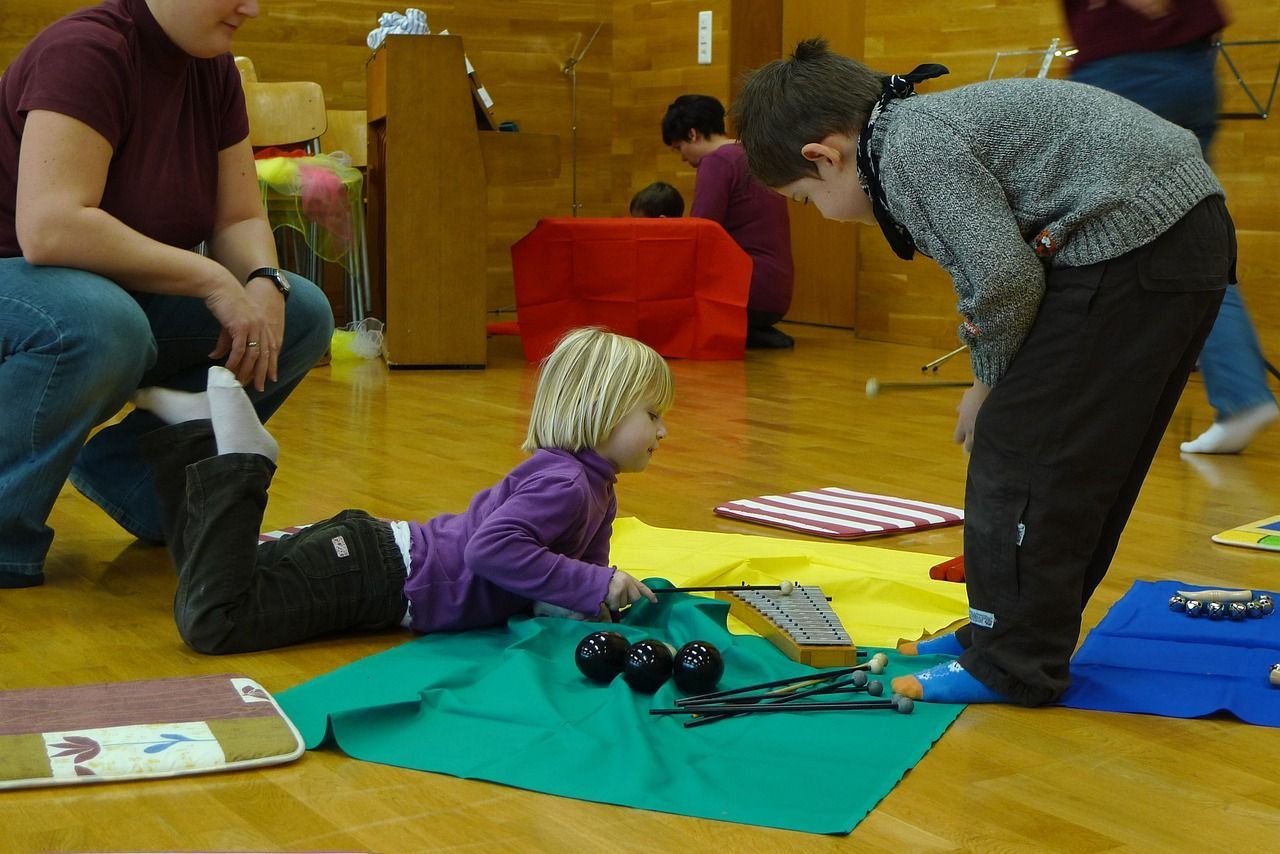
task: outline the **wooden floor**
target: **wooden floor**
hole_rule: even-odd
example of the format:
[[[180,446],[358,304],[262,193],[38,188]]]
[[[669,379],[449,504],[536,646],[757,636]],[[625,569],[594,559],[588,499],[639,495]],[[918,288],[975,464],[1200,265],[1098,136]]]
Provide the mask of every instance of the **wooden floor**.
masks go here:
[[[16,851],[133,850],[578,851],[1236,851],[1268,848],[1280,837],[1280,733],[1226,719],[1192,720],[999,706],[971,708],[849,837],[820,837],[613,807],[354,761],[332,751],[310,753],[289,766],[168,781],[0,792],[0,849]],[[795,352],[749,353],[744,363],[674,363],[678,401],[667,422],[670,434],[648,472],[621,479],[620,510],[654,525],[769,535],[769,530],[717,518],[710,509],[724,499],[835,484],[962,504],[966,457],[950,440],[959,389],[888,391],[867,400],[865,379],[917,379],[930,350],[855,341],[849,332],[793,325]],[[495,338],[488,370],[390,372],[379,363],[342,363],[314,370],[272,424],[284,452],[265,523],[282,527],[356,505],[385,517],[418,518],[461,509],[472,493],[490,484],[518,460],[534,375],[512,338]],[[57,533],[43,588],[0,592],[0,680],[9,688],[241,671],[276,692],[407,639],[401,632],[333,640],[274,652],[223,658],[200,657],[183,647],[171,623],[172,572],[163,549],[139,546],[69,488],[52,513]],[[1280,512],[1280,429],[1274,429],[1240,457],[1180,458],[1176,443],[1197,435],[1212,418],[1198,379],[1193,379],[1155,463],[1108,578],[1085,615],[1090,628],[1135,579],[1169,578],[1232,587],[1280,588],[1280,555],[1215,546],[1208,537],[1221,529]],[[879,545],[948,557],[961,551],[958,528],[880,540]],[[943,378],[964,378],[965,368],[959,362],[942,368]]]

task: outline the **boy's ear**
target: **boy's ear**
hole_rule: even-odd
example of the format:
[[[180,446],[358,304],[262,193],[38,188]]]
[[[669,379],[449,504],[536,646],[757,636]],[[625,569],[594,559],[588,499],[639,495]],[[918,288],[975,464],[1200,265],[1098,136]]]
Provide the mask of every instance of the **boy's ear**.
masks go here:
[[[802,156],[807,160],[816,164],[823,162],[833,166],[839,166],[844,159],[843,150],[829,143],[833,141],[829,136],[820,142],[813,142],[805,144],[801,150]]]

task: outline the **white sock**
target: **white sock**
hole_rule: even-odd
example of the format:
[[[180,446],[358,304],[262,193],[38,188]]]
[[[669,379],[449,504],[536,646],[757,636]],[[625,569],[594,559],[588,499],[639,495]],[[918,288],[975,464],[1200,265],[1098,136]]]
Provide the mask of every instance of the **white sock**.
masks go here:
[[[218,454],[251,453],[266,457],[274,463],[278,457],[278,444],[262,425],[244,389],[233,373],[221,366],[213,366],[208,371],[208,397]]]
[[[145,387],[136,391],[133,397],[133,402],[138,408],[150,411],[170,425],[187,421],[211,418],[208,396],[203,392],[186,392],[160,387]]]
[[[1240,453],[1268,425],[1280,416],[1280,409],[1274,401],[1267,401],[1215,423],[1195,440],[1180,444],[1180,450],[1186,453],[1229,454]]]

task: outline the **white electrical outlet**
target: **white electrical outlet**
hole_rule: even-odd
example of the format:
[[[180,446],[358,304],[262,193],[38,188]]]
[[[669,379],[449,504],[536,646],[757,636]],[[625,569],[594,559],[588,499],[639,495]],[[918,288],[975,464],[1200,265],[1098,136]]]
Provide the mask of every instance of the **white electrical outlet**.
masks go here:
[[[712,11],[699,11],[698,19],[697,44],[697,62],[702,65],[711,64],[712,60]]]

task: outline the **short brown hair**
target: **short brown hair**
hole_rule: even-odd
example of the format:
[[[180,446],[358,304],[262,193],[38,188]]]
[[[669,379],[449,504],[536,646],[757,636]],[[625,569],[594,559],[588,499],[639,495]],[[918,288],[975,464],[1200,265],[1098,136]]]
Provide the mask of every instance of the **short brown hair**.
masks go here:
[[[816,38],[800,42],[789,59],[775,60],[749,74],[731,112],[738,139],[746,151],[750,171],[766,186],[779,187],[818,174],[816,166],[801,155],[802,146],[834,134],[856,135],[883,90],[884,75],[855,60],[829,51],[826,39]]]

